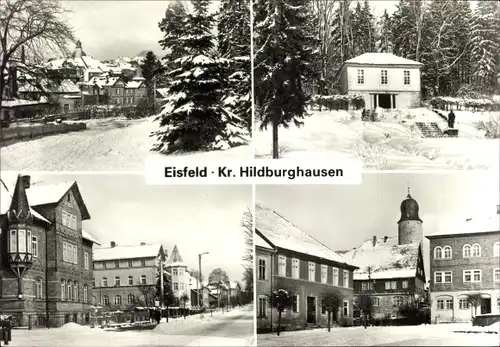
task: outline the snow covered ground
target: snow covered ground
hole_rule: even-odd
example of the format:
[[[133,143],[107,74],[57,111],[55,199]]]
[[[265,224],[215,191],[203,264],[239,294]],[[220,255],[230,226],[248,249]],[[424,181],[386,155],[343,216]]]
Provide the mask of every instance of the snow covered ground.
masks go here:
[[[35,346],[40,347],[51,346],[58,347],[75,346],[93,346],[97,347],[104,346],[205,346],[248,346],[253,345],[253,307],[247,307],[220,314],[215,314],[211,317],[206,315],[202,320],[199,315],[192,316],[188,319],[182,319],[158,324],[154,330],[144,331],[126,331],[122,332],[108,331],[98,328],[92,328],[73,323],[69,323],[60,328],[50,329],[24,330],[13,330],[11,346]]]
[[[156,139],[149,135],[158,128],[158,122],[153,122],[154,116],[146,119],[135,120],[115,119],[103,119],[87,121],[87,130],[83,131],[49,136],[30,141],[20,142],[1,148],[0,153],[2,170],[19,171],[23,170],[40,171],[142,171],[147,157],[164,157],[163,155],[150,151]],[[182,156],[187,160],[249,159],[253,157],[253,152],[250,146],[241,146],[225,151],[201,152],[189,153]]]
[[[365,122],[361,120],[361,111],[311,111],[311,116],[304,118],[304,125],[299,128],[292,126],[288,129],[280,127],[279,132],[280,153],[282,158],[315,158],[320,159],[363,158],[365,169],[372,170],[481,169],[497,169],[499,164],[499,139],[486,139],[483,131],[476,129],[476,123],[480,121],[499,120],[499,113],[456,111],[456,126],[459,130],[459,138],[422,138],[415,122],[436,122],[441,129],[446,128],[446,122],[432,111],[424,108],[416,109],[385,111],[378,122]],[[270,158],[272,149],[271,128],[255,132],[253,141],[257,158]]]
[[[283,332],[280,337],[273,334],[258,334],[257,339],[257,346],[376,346],[380,345],[411,346],[498,346],[499,337],[497,328],[497,333],[460,333],[454,331],[461,330],[480,330],[468,324],[441,324],[437,325],[403,326],[399,327],[370,327],[366,329],[362,327],[334,328],[329,332],[325,329],[320,329],[290,332]]]

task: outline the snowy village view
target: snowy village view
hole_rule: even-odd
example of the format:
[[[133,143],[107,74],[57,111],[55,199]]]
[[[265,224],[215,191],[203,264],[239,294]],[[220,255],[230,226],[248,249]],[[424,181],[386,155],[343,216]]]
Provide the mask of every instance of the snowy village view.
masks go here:
[[[37,174],[29,175],[3,172],[1,182],[1,211],[0,310],[2,326],[1,344],[20,346],[251,346],[254,339],[252,214],[249,208],[252,203],[252,186],[147,186],[141,175],[85,175]]]
[[[1,0],[0,33],[0,105],[1,109],[2,169],[101,171],[120,170],[142,171],[147,156],[187,156],[194,159],[215,158],[253,158],[249,145],[251,130],[250,39],[250,17],[249,0],[233,1],[136,1],[118,2],[38,0]]]
[[[482,173],[466,174],[427,174],[367,174],[359,186],[343,186],[257,185],[255,219],[255,304],[258,346],[498,346],[500,307],[500,271],[499,186],[490,184],[494,175]]]
[[[337,0],[283,1],[255,0],[253,6],[255,128],[253,139],[257,158],[313,158],[324,159],[361,158],[368,170],[488,169],[497,168],[499,155],[500,65],[499,45],[500,5],[498,1],[428,0],[375,1]]]

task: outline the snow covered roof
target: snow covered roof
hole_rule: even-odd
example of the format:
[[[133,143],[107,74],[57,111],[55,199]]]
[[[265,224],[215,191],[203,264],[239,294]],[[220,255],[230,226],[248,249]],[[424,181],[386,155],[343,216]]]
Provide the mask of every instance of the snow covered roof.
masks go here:
[[[115,260],[126,259],[149,258],[155,258],[161,253],[162,249],[162,244],[147,244],[145,245],[123,246],[118,245],[114,247],[104,248],[95,248],[93,251],[93,257],[94,261],[100,261]]]
[[[407,278],[416,276],[419,252],[419,243],[402,245],[395,244],[398,238],[392,237],[390,238],[380,238],[376,240],[375,247],[372,240],[368,240],[358,247],[345,253],[344,258],[352,260],[350,261],[360,268],[354,271],[354,280],[367,280],[369,276],[368,268],[370,268],[371,274],[371,279],[400,278]]]
[[[157,88],[156,90],[163,98],[167,98],[168,96],[168,88]]]
[[[288,221],[271,209],[264,207],[260,204],[256,204],[256,226],[255,224],[256,232],[258,233],[273,246],[309,255],[339,263],[348,264],[344,258]]]
[[[58,93],[80,93],[80,89],[78,87],[73,81],[69,80],[64,80],[59,84],[51,82],[47,80],[39,82],[41,88],[43,92]],[[31,83],[24,83],[19,86],[18,91],[22,93],[25,92],[38,92],[41,90],[36,86]]]
[[[500,216],[497,214],[493,216],[480,216],[473,218],[468,218],[464,220],[457,223],[437,232],[426,236],[428,239],[435,238],[444,236],[467,235],[480,233],[487,232],[500,232]]]
[[[5,215],[10,208],[11,203],[12,199],[12,195],[14,191],[15,183],[13,184],[7,182],[3,179],[0,179],[0,215]],[[43,221],[47,223],[52,224],[47,219],[37,212],[30,206],[30,209],[33,216],[39,220]],[[29,198],[28,199],[28,203],[30,203]]]
[[[255,247],[259,247],[264,248],[269,250],[273,250],[272,246],[271,246],[258,234],[254,234],[254,243]]]
[[[165,266],[169,267],[178,266],[187,266],[183,261],[182,256],[181,256],[179,251],[177,245],[175,245]]]
[[[419,62],[397,56],[390,53],[365,53],[356,57],[346,61],[344,64],[352,64],[375,65],[407,65],[422,66],[423,64]]]
[[[57,70],[57,69],[70,68],[92,69],[105,68],[105,65],[100,62],[100,61],[95,59],[87,55],[80,58],[73,58],[75,57],[68,58],[64,58],[56,59],[48,61],[45,65],[47,68]]]
[[[82,229],[82,238],[90,241],[98,245],[100,245],[99,241],[95,238],[89,233],[86,231]]]
[[[4,108],[8,108],[26,106],[38,105],[43,104],[47,104],[47,101],[40,101],[28,100],[18,99],[14,99],[12,100],[2,100],[2,107]]]
[[[136,77],[134,78],[126,84],[125,88],[133,89],[137,89],[137,88],[141,87],[141,86],[145,80],[144,78],[140,77]]]
[[[94,76],[88,81],[83,83],[84,85],[91,86],[96,85],[100,87],[100,88],[113,86],[120,78],[118,77],[98,76]]]

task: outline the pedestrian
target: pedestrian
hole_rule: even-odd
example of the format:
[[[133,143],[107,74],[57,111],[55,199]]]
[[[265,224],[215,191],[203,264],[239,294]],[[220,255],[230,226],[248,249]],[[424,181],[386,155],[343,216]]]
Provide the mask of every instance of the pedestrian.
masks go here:
[[[448,127],[450,128],[454,128],[455,120],[455,115],[453,111],[454,110],[451,110],[448,116]]]

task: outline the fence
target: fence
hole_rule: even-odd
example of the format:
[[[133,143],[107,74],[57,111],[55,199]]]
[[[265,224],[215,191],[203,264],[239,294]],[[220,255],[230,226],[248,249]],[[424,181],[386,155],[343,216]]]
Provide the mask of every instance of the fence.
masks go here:
[[[27,139],[32,139],[49,135],[84,130],[86,129],[86,123],[64,123],[62,124],[40,124],[19,126],[6,128],[2,128],[0,136],[2,145],[11,144],[15,142]]]
[[[49,313],[48,315],[43,313],[37,314],[28,314],[23,316],[22,319],[18,319],[15,328],[33,329],[46,328],[55,328],[63,326],[63,325],[71,322],[76,323],[82,325],[89,325],[93,322],[91,316],[89,312],[59,312],[55,313]]]

